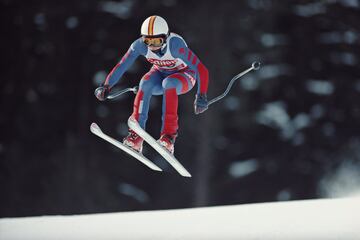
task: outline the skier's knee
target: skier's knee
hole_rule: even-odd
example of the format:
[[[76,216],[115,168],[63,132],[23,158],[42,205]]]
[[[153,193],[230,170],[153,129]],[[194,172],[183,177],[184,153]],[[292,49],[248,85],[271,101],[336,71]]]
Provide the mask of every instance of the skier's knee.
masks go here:
[[[181,92],[181,85],[178,84],[178,79],[174,78],[168,78],[164,80],[162,84],[163,89],[166,90],[175,88],[177,92],[177,93]]]
[[[143,91],[143,92],[147,92],[151,90],[153,86],[153,85],[154,84],[149,81],[147,81],[141,80],[139,85],[139,89]]]

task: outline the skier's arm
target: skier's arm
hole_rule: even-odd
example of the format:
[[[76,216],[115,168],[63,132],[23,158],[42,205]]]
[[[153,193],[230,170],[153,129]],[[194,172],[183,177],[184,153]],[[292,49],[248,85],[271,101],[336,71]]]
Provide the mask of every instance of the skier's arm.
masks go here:
[[[196,77],[198,84],[197,95],[196,93],[194,104],[194,108],[195,114],[201,113],[207,110],[208,108],[207,94],[209,78],[209,74],[207,69],[197,56],[188,48],[183,40],[179,38],[173,37],[171,45],[171,49],[174,57],[182,59],[188,66],[192,70],[198,72],[199,77]]]
[[[203,63],[200,60],[194,53],[191,49],[188,48],[183,40],[179,38],[175,37],[173,37],[170,45],[172,54],[174,57],[182,59],[188,66],[191,70],[198,72],[199,76],[198,78],[197,76],[198,87],[197,94],[199,94],[206,95],[208,90],[209,74],[207,69]]]
[[[132,65],[139,55],[143,55],[146,54],[146,47],[145,45],[140,38],[135,41],[132,44],[124,56],[122,57],[121,61],[116,64],[116,65],[108,75],[106,78],[104,85],[108,86],[111,88],[116,84],[117,84],[123,75],[129,68]]]

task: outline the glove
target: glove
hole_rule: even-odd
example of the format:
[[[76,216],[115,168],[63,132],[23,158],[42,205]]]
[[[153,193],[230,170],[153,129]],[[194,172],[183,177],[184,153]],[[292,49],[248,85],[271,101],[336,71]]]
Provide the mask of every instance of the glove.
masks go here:
[[[208,109],[208,103],[206,94],[196,94],[194,104],[194,108],[195,114],[199,114],[202,113]]]
[[[106,100],[109,94],[110,90],[110,86],[108,85],[103,85],[99,87],[95,90],[95,93],[94,93],[98,100],[102,101]]]

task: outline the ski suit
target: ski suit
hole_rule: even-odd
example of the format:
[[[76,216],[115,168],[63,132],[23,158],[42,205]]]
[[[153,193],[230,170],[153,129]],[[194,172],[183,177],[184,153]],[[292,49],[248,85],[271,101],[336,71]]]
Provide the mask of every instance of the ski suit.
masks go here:
[[[162,110],[162,121],[161,134],[176,134],[178,129],[178,95],[186,93],[192,89],[197,81],[198,85],[197,94],[206,94],[208,87],[208,70],[194,53],[188,48],[186,43],[180,35],[174,33],[170,33],[166,40],[166,42],[159,51],[155,52],[151,51],[143,41],[141,37],[133,42],[128,50],[121,60],[112,70],[107,77],[105,83],[111,87],[113,87],[127,70],[140,55],[144,56],[153,66],[142,78],[139,84],[139,90],[135,98],[134,103],[132,116],[137,120],[142,128],[145,129],[149,108],[150,100],[152,95],[163,95]]]

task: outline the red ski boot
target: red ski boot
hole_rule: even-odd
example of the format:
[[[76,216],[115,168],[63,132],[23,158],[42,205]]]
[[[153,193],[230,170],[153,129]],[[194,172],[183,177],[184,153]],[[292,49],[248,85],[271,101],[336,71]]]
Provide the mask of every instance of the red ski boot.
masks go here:
[[[134,130],[129,129],[129,133],[128,136],[123,139],[123,144],[127,146],[140,153],[142,152],[143,144],[143,139],[133,131]]]
[[[157,140],[157,142],[172,154],[174,154],[174,145],[177,135],[178,134],[171,134],[173,135],[166,134],[162,134],[159,140]]]

